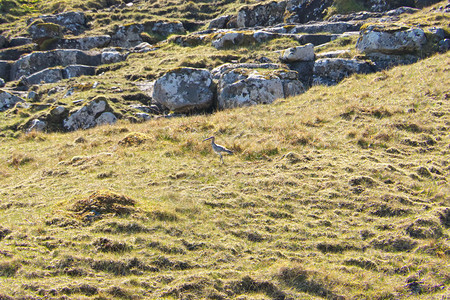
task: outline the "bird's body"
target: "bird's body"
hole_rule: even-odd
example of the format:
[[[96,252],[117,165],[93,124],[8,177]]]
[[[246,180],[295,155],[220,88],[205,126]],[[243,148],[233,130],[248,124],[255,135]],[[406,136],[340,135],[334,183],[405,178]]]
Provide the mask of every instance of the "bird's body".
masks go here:
[[[202,141],[204,141],[211,140],[211,144],[214,151],[215,152],[220,156],[220,160],[223,164],[223,158],[222,153],[231,154],[233,154],[233,152],[225,147],[220,145],[217,145],[215,142],[215,137],[213,136],[210,137]]]

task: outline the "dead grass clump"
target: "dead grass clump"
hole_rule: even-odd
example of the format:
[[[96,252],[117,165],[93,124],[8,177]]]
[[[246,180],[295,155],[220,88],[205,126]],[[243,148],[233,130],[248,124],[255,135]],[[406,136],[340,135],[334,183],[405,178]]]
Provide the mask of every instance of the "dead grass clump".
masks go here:
[[[131,250],[132,247],[123,242],[113,241],[107,238],[99,238],[92,243],[93,247],[94,245],[98,251],[105,252],[124,252],[130,250]]]
[[[258,281],[254,279],[249,276],[245,276],[240,280],[232,282],[228,285],[227,289],[232,290],[235,294],[256,293],[264,293],[272,299],[285,299],[287,295],[279,288],[272,282],[268,281]]]
[[[377,249],[380,249],[386,251],[392,252],[409,251],[413,249],[417,246],[417,242],[407,237],[397,236],[389,236],[387,237],[380,237],[375,239],[371,241],[372,246]]]
[[[329,299],[339,299],[341,298],[329,289],[326,284],[316,279],[311,278],[314,274],[310,273],[299,266],[295,266],[291,267],[282,267],[276,277],[280,280],[285,284],[299,291],[321,297]]]
[[[361,258],[351,258],[344,261],[344,264],[352,266],[356,266],[364,269],[371,270],[376,270],[377,268],[377,264],[374,262],[370,260],[359,257]]]
[[[147,214],[149,217],[155,220],[166,222],[167,221],[173,222],[178,220],[179,219],[177,215],[174,213],[169,212],[165,211],[156,210],[148,213]]]
[[[131,292],[123,288],[116,286],[114,286],[107,289],[106,288],[106,293],[107,293],[114,297],[122,299],[133,299]]]
[[[77,220],[72,218],[64,217],[56,217],[49,220],[46,220],[45,223],[48,226],[54,226],[64,228],[75,228],[81,226],[81,223]]]
[[[408,233],[412,238],[425,239],[433,238],[436,239],[442,236],[443,232],[437,221],[429,219],[423,219],[419,218],[409,225],[406,229],[406,233]]]
[[[355,250],[358,249],[354,246],[346,244],[331,243],[325,242],[321,242],[316,245],[317,249],[323,253],[341,253],[345,251],[351,250]]]
[[[136,233],[149,232],[150,229],[143,225],[137,222],[123,221],[118,221],[100,220],[92,229],[93,232],[99,232],[117,234],[124,233],[131,234]]]
[[[379,217],[392,217],[405,215],[410,213],[410,210],[392,206],[393,205],[384,204],[384,203],[380,205],[376,203],[371,205],[374,207],[370,213]]]
[[[375,180],[370,177],[366,176],[361,176],[357,177],[351,178],[348,183],[352,186],[357,186],[361,185],[371,187],[376,185],[377,184]]]
[[[18,260],[9,260],[11,261],[6,261],[0,262],[0,277],[11,277],[15,276],[16,272],[20,269],[21,265]]]
[[[92,296],[98,294],[98,288],[94,286],[87,284],[83,284],[76,286],[72,286],[64,287],[61,289],[61,293],[64,294],[68,295],[77,294],[82,294],[88,296]]]
[[[137,258],[133,258],[125,261],[120,261],[111,259],[99,260],[91,260],[89,264],[90,264],[91,268],[97,271],[101,271],[113,274],[117,276],[125,276],[131,274],[141,275],[142,271],[157,271],[157,269],[151,267],[146,264]]]
[[[160,256],[154,260],[152,264],[156,266],[156,267],[160,269],[181,270],[185,270],[193,268],[193,266],[188,262],[181,261],[171,260],[163,256]]]
[[[137,210],[134,208],[136,201],[124,195],[122,195],[109,191],[98,191],[93,193],[87,198],[78,200],[72,204],[71,210],[82,217],[95,219],[96,217],[100,217],[104,214],[111,214],[120,216],[127,215]]]
[[[213,288],[214,284],[211,280],[205,277],[201,276],[189,276],[173,283],[173,286],[162,292],[161,295],[162,298],[169,297],[174,297],[177,299],[226,299],[224,298],[219,298],[205,297],[207,294],[212,295],[218,292]]]
[[[444,209],[438,213],[441,223],[444,227],[449,228],[450,226],[450,208],[445,208],[447,209]]]
[[[19,167],[31,162],[35,159],[27,154],[19,153],[13,153],[8,159],[7,161],[8,165],[15,168],[19,168]]]
[[[0,240],[1,240],[5,237],[12,232],[11,230],[0,225]]]
[[[128,147],[132,146],[136,146],[140,145],[150,139],[149,138],[147,135],[138,132],[134,132],[127,135],[127,136],[118,142],[119,145]]]

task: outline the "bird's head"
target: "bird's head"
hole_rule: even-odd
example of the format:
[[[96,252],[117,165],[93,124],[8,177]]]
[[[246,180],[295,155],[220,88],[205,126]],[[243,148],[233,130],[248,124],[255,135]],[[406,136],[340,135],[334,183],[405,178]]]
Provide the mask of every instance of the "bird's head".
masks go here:
[[[204,141],[211,140],[211,138],[214,142],[214,136],[212,136],[203,140]]]

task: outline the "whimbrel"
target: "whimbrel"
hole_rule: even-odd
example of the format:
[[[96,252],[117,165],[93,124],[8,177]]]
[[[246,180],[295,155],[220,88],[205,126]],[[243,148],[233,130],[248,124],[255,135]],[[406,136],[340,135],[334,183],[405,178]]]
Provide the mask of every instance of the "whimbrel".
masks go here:
[[[212,136],[208,138],[207,138],[204,140],[203,141],[211,140],[211,144],[213,149],[220,157],[220,161],[223,163],[222,151],[224,153],[230,154],[234,154],[233,153],[232,151],[228,149],[223,146],[215,144],[215,138],[216,137]]]

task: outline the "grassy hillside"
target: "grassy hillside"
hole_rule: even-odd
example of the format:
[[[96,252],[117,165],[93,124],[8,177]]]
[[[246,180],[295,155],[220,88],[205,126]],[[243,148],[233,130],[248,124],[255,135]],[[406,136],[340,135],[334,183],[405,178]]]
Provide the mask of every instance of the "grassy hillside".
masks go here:
[[[14,138],[0,137],[0,254],[1,298],[69,298],[180,299],[338,299],[351,298],[374,299],[439,299],[449,294],[450,276],[450,200],[449,71],[450,57],[448,53],[431,57],[418,63],[375,74],[353,76],[332,88],[317,86],[298,97],[282,100],[272,105],[226,110],[214,114],[168,119],[158,119],[139,124],[125,123],[65,134],[34,133]],[[224,166],[203,139],[214,134],[218,142],[234,150],[236,155],[226,157]]]

